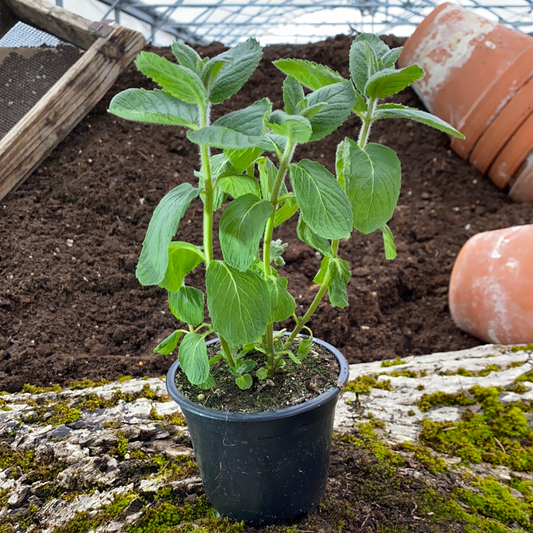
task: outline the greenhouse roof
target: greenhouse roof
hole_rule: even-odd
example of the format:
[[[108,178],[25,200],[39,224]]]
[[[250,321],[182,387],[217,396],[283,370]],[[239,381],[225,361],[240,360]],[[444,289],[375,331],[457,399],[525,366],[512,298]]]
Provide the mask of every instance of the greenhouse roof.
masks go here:
[[[54,0],[58,4],[74,11],[80,11],[79,6],[85,2],[102,6],[99,11],[103,18],[110,18],[127,26],[133,21],[142,26],[143,32],[156,44],[164,45],[175,39],[207,43],[215,40],[231,46],[251,36],[258,38],[263,45],[278,43],[304,43],[320,40],[341,33],[347,34],[366,31],[381,34],[393,33],[398,36],[407,36],[433,8],[442,3],[442,0],[172,0],[75,0]],[[491,20],[520,29],[526,33],[533,32],[533,0],[462,0],[460,4]],[[71,4],[77,4],[79,9],[74,9]]]

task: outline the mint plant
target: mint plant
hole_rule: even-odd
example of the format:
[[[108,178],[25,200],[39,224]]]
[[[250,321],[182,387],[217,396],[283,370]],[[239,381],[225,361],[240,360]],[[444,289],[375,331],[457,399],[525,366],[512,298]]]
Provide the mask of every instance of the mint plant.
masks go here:
[[[185,182],[169,192],[155,209],[145,238],[135,274],[142,285],[157,285],[167,290],[170,312],[184,324],[156,347],[158,353],[169,354],[179,346],[179,362],[190,383],[207,389],[215,385],[209,367],[224,358],[240,389],[250,388],[254,378],[271,379],[288,358],[300,365],[312,346],[312,332],[306,325],[326,293],[331,304],[344,309],[348,304],[346,288],[351,276],[349,264],[339,256],[339,240],[349,239],[353,230],[366,234],[379,230],[383,235],[386,259],[393,259],[396,254],[392,232],[387,224],[393,214],[399,196],[401,180],[401,164],[393,149],[367,141],[374,121],[390,118],[405,118],[423,123],[460,138],[461,134],[437,117],[416,109],[379,101],[404,89],[425,74],[416,64],[399,70],[394,66],[402,48],[391,49],[373,34],[362,34],[353,41],[349,59],[350,81],[326,66],[299,59],[280,59],[274,63],[287,76],[283,84],[284,110],[274,110],[267,97],[244,109],[229,113],[211,124],[211,108],[235,94],[253,74],[263,53],[256,39],[249,40],[211,59],[201,57],[191,48],[178,42],[171,45],[177,64],[150,52],[141,52],[136,61],[137,68],[162,88],[157,90],[129,89],[115,96],[108,111],[124,119],[186,128],[188,140],[199,146],[200,165],[195,186]],[[294,216],[298,216],[297,236],[324,257],[314,282],[321,286],[304,316],[297,316],[295,300],[288,289],[288,280],[277,271],[283,266],[284,243],[273,239],[273,230]],[[293,162],[296,146],[323,139],[343,124],[353,111],[363,121],[357,141],[347,138],[337,146],[335,174],[310,159]],[[203,243],[173,241],[186,210],[197,197],[203,202]],[[186,276],[204,262],[206,269],[205,292],[185,284]],[[215,332],[220,339],[221,353],[209,359],[204,338]],[[292,333],[275,332],[274,324],[294,317]],[[213,257],[213,239],[218,232],[222,258]],[[213,212],[223,208],[217,233],[213,224]],[[263,353],[266,363],[259,367],[253,353]],[[306,334],[295,349],[293,342],[303,330]],[[204,321],[205,303],[210,321]]]

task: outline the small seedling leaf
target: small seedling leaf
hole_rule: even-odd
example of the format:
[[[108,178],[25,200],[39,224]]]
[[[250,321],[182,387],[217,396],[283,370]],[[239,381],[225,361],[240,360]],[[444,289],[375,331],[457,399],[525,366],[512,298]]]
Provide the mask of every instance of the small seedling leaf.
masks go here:
[[[302,59],[280,59],[274,62],[274,65],[285,74],[294,78],[306,87],[314,91],[323,87],[340,82],[345,81],[343,77],[335,71],[326,66]]]
[[[416,65],[412,65],[402,69],[384,69],[370,76],[364,89],[364,94],[370,98],[384,98],[396,94],[412,84],[414,82],[423,77],[424,73],[423,69]]]
[[[154,350],[154,352],[159,354],[166,355],[172,353],[175,349],[185,330],[176,330],[170,335],[160,343],[158,344]]]
[[[386,223],[379,229],[382,231],[385,251],[385,256],[387,260],[392,260],[396,258],[397,254],[396,248],[394,242],[394,238],[392,232]]]
[[[250,374],[245,374],[238,377],[237,377],[235,381],[237,385],[241,390],[245,390],[249,389],[252,385],[253,384],[253,380]]]
[[[189,68],[189,69],[198,73],[198,66],[202,59],[199,55],[194,49],[183,43],[177,41],[172,43],[171,49],[178,62],[183,66]]]

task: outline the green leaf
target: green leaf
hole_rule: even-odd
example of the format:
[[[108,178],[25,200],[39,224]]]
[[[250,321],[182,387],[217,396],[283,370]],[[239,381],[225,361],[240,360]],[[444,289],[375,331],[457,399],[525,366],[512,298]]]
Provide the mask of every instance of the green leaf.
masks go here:
[[[217,104],[222,102],[239,91],[239,90],[250,77],[258,66],[262,56],[262,50],[260,45],[257,40],[251,38],[243,43],[236,46],[214,58],[219,60],[223,59],[225,63],[220,71],[212,83],[209,92],[209,100],[213,103]]]
[[[297,355],[300,360],[304,359],[309,353],[310,352],[313,345],[313,336],[311,335],[306,338],[304,337],[300,337],[300,339],[298,347]]]
[[[262,336],[265,331],[270,313],[270,300],[269,291],[265,280],[257,272],[251,271],[241,272],[220,261],[212,261],[207,268],[206,279],[207,303],[214,330],[232,345],[243,345],[253,342]]]
[[[330,277],[330,282],[328,292],[330,302],[334,307],[345,308],[348,304],[348,297],[346,288],[351,276],[348,262],[338,257],[330,259],[328,269]]]
[[[396,62],[401,54],[403,47],[399,47],[388,51],[387,53],[382,56],[383,68],[394,68]]]
[[[298,206],[296,202],[293,198],[289,198],[281,202],[275,214],[274,227],[277,227],[284,222],[293,216],[298,210]]]
[[[351,113],[355,104],[355,94],[352,82],[346,81],[324,87],[313,92],[306,96],[307,107],[311,107],[317,104],[327,104],[317,112],[310,120],[313,131],[310,141],[314,141],[319,140],[325,137],[341,126]]]
[[[385,256],[387,260],[392,260],[396,258],[397,254],[396,248],[394,242],[394,238],[392,232],[386,223],[385,225],[381,226],[380,229],[382,231],[385,251]]]
[[[172,313],[177,319],[191,326],[196,326],[203,322],[204,316],[204,294],[199,290],[193,287],[182,286],[177,292],[169,292],[169,306]]]
[[[308,102],[305,99],[301,101],[302,105],[302,108],[300,112],[300,115],[310,120],[320,111],[328,104],[322,103],[315,104],[311,106],[307,106]]]
[[[267,378],[268,376],[268,369],[265,367],[260,367],[256,372],[256,376],[259,380],[263,380]]]
[[[201,74],[201,78],[208,92],[210,89],[213,82],[225,64],[226,63],[224,59],[219,57],[214,57],[216,58],[209,59],[203,66]]]
[[[204,257],[201,251],[195,245],[185,242],[177,241],[173,241],[169,244],[168,253],[168,263],[164,278],[159,285],[171,292],[178,291],[183,284],[184,277],[197,267],[200,263],[204,261]]]
[[[220,243],[224,260],[231,266],[242,272],[248,270],[258,253],[259,243],[264,231],[266,222],[273,212],[273,207],[270,201],[260,199],[253,194],[246,194],[235,199],[227,206],[221,218],[219,228]]]
[[[127,89],[114,97],[111,101],[108,111],[117,116],[128,120],[156,124],[183,126],[191,128],[197,128],[199,120],[198,106],[194,104],[188,104],[184,102],[164,91],[160,90],[147,91],[143,89]]]
[[[290,115],[280,110],[278,110],[273,112],[270,118],[269,125],[270,129],[276,134],[285,136],[300,144],[305,144],[310,138],[313,132],[310,121],[300,115]]]
[[[287,289],[288,282],[286,278],[273,276],[269,276],[267,282],[270,295],[271,307],[271,313],[269,318],[269,322],[280,322],[289,318],[293,315],[296,307],[296,303],[294,299]]]
[[[251,360],[241,360],[237,369],[237,373],[244,374],[250,372],[254,369],[257,364],[255,361]]]
[[[295,364],[300,365],[302,364],[302,361],[294,355],[292,351],[288,350],[285,351],[285,352],[288,356]]]
[[[291,115],[298,113],[298,103],[303,100],[305,96],[302,85],[295,78],[291,76],[287,76],[284,81],[283,86],[283,94],[284,108],[285,112]]]
[[[187,131],[188,139],[197,144],[202,144],[218,148],[227,149],[239,149],[256,147],[263,138],[266,132],[266,123],[267,115],[270,115],[271,103],[268,99],[263,99],[244,109],[232,112],[217,120],[212,126],[208,126],[195,131]]]
[[[321,261],[321,263],[319,271],[316,275],[313,280],[314,283],[321,285],[323,285],[328,269],[330,258],[329,256],[324,256]]]
[[[204,390],[207,390],[212,388],[215,386],[215,382],[213,376],[211,375],[209,375],[206,381],[199,385],[200,388]]]
[[[190,382],[194,385],[200,385],[206,382],[209,376],[209,361],[204,336],[193,333],[188,333],[182,340],[179,350],[179,358],[180,366]]]
[[[309,245],[314,249],[318,251],[322,254],[326,256],[331,255],[331,246],[328,240],[318,236],[311,230],[300,216],[298,221],[297,230],[297,234],[299,239]]]
[[[465,139],[465,137],[458,131],[446,122],[436,116],[418,109],[408,107],[398,104],[382,104],[377,106],[374,118],[379,119],[386,119],[390,118],[395,119],[407,119],[423,123],[443,132],[461,139]]]
[[[364,94],[364,89],[369,77],[369,66],[367,62],[367,57],[366,46],[370,47],[378,59],[383,58],[389,51],[389,47],[373,34],[366,33],[362,33],[353,41],[350,49],[349,60],[349,68],[351,77],[357,89],[360,93]]]
[[[271,263],[278,265],[276,266],[281,266],[285,264],[282,256],[285,250],[288,245],[287,243],[283,243],[281,239],[276,240],[271,242],[270,254],[271,256]]]
[[[274,62],[274,65],[285,74],[294,78],[302,84],[312,90],[316,90],[329,85],[345,81],[343,77],[335,71],[326,66],[302,59],[280,59]]]
[[[197,104],[203,106],[207,106],[207,96],[202,82],[198,75],[192,70],[181,65],[177,65],[158,55],[150,52],[143,51],[137,57],[135,63],[138,69],[145,75],[154,81],[169,93],[183,101],[190,104]]]
[[[372,75],[368,80],[363,93],[370,98],[384,98],[395,94],[401,91],[425,75],[423,69],[416,65],[413,65],[399,70],[393,69],[384,69]]]
[[[351,231],[351,224],[352,216],[350,202],[342,188],[331,173],[317,162],[304,159],[297,164],[290,164],[290,178],[297,204],[300,208],[302,218],[315,234],[326,239],[334,239],[349,238]]]
[[[237,385],[241,390],[246,390],[248,389],[252,386],[253,382],[252,378],[249,374],[245,374],[238,377],[237,377],[235,381]]]
[[[237,198],[244,195],[249,194],[255,195],[256,197],[260,197],[261,193],[256,179],[250,176],[244,175],[234,175],[224,176],[224,175],[218,178],[217,183],[223,191],[224,191],[234,198]]]
[[[199,63],[203,60],[196,51],[187,45],[183,43],[175,41],[171,44],[171,49],[178,62],[183,66],[189,68],[189,69],[198,73],[197,67]]]
[[[188,183],[183,183],[169,192],[161,201],[153,213],[144,241],[136,272],[137,278],[142,285],[157,285],[164,279],[169,259],[168,251],[170,242],[176,233],[180,222],[193,199],[199,195],[199,189],[194,188]]]
[[[281,160],[283,153],[286,148],[288,141],[286,137],[274,134],[275,133],[268,133],[257,145],[265,151],[275,152],[279,159]]]
[[[224,154],[228,159],[239,174],[247,170],[250,165],[255,162],[262,152],[262,148],[247,148],[245,149],[229,150],[225,150]]]
[[[364,150],[360,149],[355,142],[348,140],[349,146],[349,158],[345,164],[345,188],[353,209],[353,224],[355,229],[365,234],[371,233],[388,222],[392,216],[399,197],[401,182],[401,164],[394,151],[387,147],[372,143],[367,144]]]
[[[175,331],[160,343],[156,347],[153,352],[164,355],[168,355],[174,351],[178,343],[184,332],[185,331],[180,329]]]
[[[344,177],[345,170],[346,160],[349,155],[349,149],[348,140],[346,139],[337,145],[336,154],[335,167],[337,181],[345,191],[345,175]]]
[[[265,199],[270,199],[273,187],[277,173],[277,169],[273,162],[267,157],[263,157],[258,160],[257,164],[259,172],[262,197]]]
[[[356,102],[354,107],[354,111],[357,115],[361,116],[365,113],[367,112],[368,108],[367,103],[364,97],[360,94],[358,90],[355,90]]]

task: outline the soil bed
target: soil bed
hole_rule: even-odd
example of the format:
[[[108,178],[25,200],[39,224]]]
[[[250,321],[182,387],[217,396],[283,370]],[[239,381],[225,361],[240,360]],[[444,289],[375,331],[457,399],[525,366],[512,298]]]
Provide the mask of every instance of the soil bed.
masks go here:
[[[125,122],[106,113],[112,95],[128,87],[153,87],[132,65],[122,74],[107,95],[23,185],[0,203],[0,390],[17,391],[27,382],[37,385],[64,384],[85,377],[115,379],[121,376],[162,375],[175,357],[152,354],[153,348],[177,326],[167,307],[165,290],[140,287],[133,273],[151,213],[163,195],[178,184],[193,180],[198,158],[196,148],[187,142],[183,130]],[[384,143],[397,151],[403,167],[403,185],[399,203],[390,226],[396,237],[399,258],[392,262],[385,261],[381,235],[354,235],[350,242],[341,242],[340,255],[351,263],[353,277],[348,287],[350,307],[340,311],[324,301],[310,324],[315,335],[338,347],[352,363],[472,347],[481,342],[457,329],[449,316],[447,297],[449,277],[457,253],[468,238],[477,232],[533,222],[533,206],[514,204],[485,177],[450,151],[447,136],[410,121],[376,123],[370,141]],[[348,77],[349,37],[341,37],[303,46],[276,46],[265,49],[265,58],[256,73],[240,93],[214,110],[221,114],[267,96],[280,109],[282,75],[270,62],[278,57],[299,57],[326,64]],[[287,264],[281,270],[302,312],[310,304],[318,287],[312,283],[321,259],[296,239],[295,219],[286,224],[283,239],[289,244],[284,255]],[[359,125],[355,115],[327,140],[301,147],[295,157],[316,159],[333,172],[336,145],[346,136],[356,137]],[[178,239],[199,243],[202,225],[200,206],[195,203],[180,227]],[[409,89],[391,100],[416,107],[422,105]],[[217,43],[198,49],[201,55],[214,55],[224,49]],[[191,284],[200,284],[202,271],[190,278]],[[157,49],[159,53],[171,58],[169,49]]]

